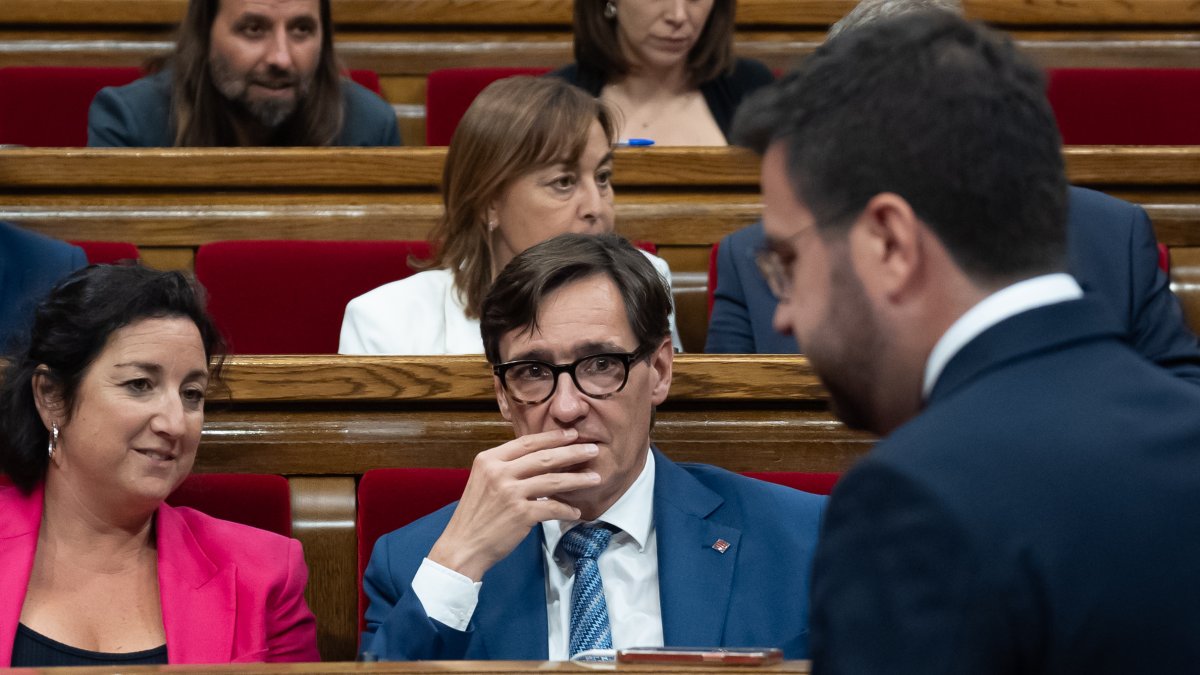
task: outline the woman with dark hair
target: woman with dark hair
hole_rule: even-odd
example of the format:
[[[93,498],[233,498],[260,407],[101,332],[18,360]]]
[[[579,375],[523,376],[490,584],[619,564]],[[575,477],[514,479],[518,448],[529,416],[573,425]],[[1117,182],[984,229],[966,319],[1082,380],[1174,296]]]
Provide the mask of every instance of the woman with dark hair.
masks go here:
[[[38,307],[27,348],[11,356],[0,378],[0,473],[0,565],[0,667],[317,660],[315,621],[303,598],[307,572],[298,541],[167,505],[163,501],[189,475],[199,443],[206,391],[218,374],[223,341],[204,309],[200,289],[185,275],[126,266],[92,266],[66,277]]]
[[[443,215],[430,237],[435,244],[435,255],[425,271],[380,287],[352,300],[346,307],[339,346],[342,354],[480,354],[484,352],[479,326],[480,306],[493,280],[513,257],[535,244],[563,233],[598,234],[614,231],[612,156],[615,122],[604,103],[556,78],[513,77],[492,83],[473,102],[458,125],[447,151],[442,181]],[[670,280],[670,270],[664,260],[646,253],[661,275]],[[671,313],[672,333],[680,346]]]
[[[735,0],[576,0],[574,7],[574,41],[575,63],[552,73],[603,99],[621,114],[620,138],[649,138],[659,145],[727,145],[736,109],[746,95],[773,80],[772,72],[761,62],[733,57]]]

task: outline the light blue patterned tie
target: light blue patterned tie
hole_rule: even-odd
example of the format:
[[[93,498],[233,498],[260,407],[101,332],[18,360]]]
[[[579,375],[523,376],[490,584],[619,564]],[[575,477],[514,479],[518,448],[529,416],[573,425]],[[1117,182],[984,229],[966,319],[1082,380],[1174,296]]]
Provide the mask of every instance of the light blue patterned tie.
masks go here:
[[[563,534],[561,543],[563,550],[574,558],[574,584],[572,589],[569,649],[570,657],[588,649],[612,649],[612,641],[608,612],[597,558],[607,547],[613,532],[606,527],[580,525]]]

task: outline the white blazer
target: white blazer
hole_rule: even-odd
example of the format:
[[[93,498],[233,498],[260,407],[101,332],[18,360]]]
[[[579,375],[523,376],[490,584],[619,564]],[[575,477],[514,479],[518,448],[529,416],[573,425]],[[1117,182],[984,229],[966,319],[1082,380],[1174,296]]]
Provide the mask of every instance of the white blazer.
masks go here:
[[[469,319],[454,287],[452,274],[443,268],[421,272],[401,280],[378,287],[350,301],[345,310],[338,351],[342,354],[373,355],[427,355],[482,354],[484,350],[478,319]],[[671,276],[668,264],[658,257],[643,251],[666,281],[669,289]],[[669,318],[672,341],[676,351],[682,351],[673,309]]]

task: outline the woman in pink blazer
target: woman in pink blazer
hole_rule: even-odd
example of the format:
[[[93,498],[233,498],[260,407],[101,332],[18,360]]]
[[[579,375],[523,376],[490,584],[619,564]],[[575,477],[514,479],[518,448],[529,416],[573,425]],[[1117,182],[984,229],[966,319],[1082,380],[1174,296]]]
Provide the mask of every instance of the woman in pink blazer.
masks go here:
[[[218,332],[204,312],[199,289],[183,274],[132,267],[98,266],[82,270],[65,279],[38,308],[29,346],[10,356],[0,383],[0,469],[11,483],[0,485],[0,656],[0,667],[278,661],[317,661],[315,621],[302,596],[308,576],[298,541],[207,516],[191,509],[168,507],[163,501],[190,472],[199,441],[212,360],[223,349]]]

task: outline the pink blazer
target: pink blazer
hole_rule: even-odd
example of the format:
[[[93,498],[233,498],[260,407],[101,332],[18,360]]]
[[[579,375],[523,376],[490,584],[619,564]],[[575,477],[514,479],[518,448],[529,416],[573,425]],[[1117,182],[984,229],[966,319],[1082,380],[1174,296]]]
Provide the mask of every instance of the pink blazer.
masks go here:
[[[299,541],[254,528],[210,517],[189,508],[176,508],[163,504],[157,511],[158,576],[168,659],[171,664],[281,661],[314,662],[320,660],[316,645],[316,623],[303,597],[308,575]],[[10,666],[13,644],[31,572],[43,508],[43,488],[39,485],[29,497],[7,482],[0,489],[0,667]]]

